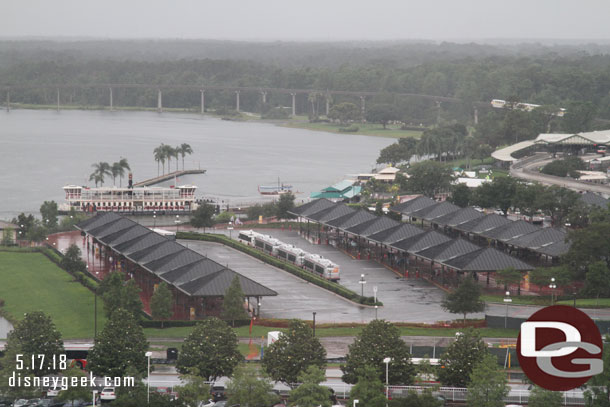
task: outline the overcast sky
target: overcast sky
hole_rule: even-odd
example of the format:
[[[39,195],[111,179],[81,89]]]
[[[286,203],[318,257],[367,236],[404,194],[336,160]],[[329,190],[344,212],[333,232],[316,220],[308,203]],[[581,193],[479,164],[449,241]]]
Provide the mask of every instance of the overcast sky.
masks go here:
[[[55,37],[229,39],[240,40],[336,40],[365,39],[376,40],[399,39],[471,40],[490,39],[569,39],[573,40],[610,39],[610,1],[606,0],[320,0],[44,0],[2,0],[0,11],[0,37],[44,36]]]

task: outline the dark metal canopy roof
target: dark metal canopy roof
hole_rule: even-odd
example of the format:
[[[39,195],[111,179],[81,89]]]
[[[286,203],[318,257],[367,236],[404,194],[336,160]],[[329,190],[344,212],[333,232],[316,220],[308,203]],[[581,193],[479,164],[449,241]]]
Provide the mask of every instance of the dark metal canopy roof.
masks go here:
[[[481,218],[485,215],[471,207],[466,207],[439,217],[432,220],[432,222],[439,225],[453,227],[475,219]]]
[[[580,196],[580,200],[587,205],[594,206],[602,207],[603,208],[607,208],[609,203],[610,203],[610,200],[607,199],[597,194],[590,192],[585,192]]]
[[[400,223],[386,216],[380,216],[350,228],[346,229],[347,232],[358,235],[362,236],[367,237],[375,233],[389,229],[400,225]]]
[[[557,228],[539,228],[533,232],[507,241],[507,243],[517,247],[532,249],[536,249],[557,242],[565,242],[565,240],[567,235],[565,231]]]
[[[368,239],[379,243],[388,244],[392,244],[408,238],[414,236],[419,235],[425,233],[424,230],[416,226],[409,224],[401,224],[385,230],[384,230],[368,236]]]
[[[427,231],[425,233],[408,238],[390,245],[399,250],[414,254],[425,249],[439,245],[452,240],[450,237],[436,231]]]
[[[506,224],[511,223],[511,221],[504,217],[496,214],[489,214],[479,218],[476,218],[456,226],[455,229],[466,232],[470,232],[475,234],[479,234]]]
[[[329,225],[337,228],[343,230],[353,227],[360,224],[377,218],[376,216],[365,210],[359,210],[353,213],[345,215],[341,217],[328,222],[326,223]]]
[[[570,248],[570,242],[561,241],[545,245],[535,249],[536,252],[549,256],[554,257],[562,256],[568,252]]]
[[[461,208],[447,201],[442,201],[444,202],[439,202],[414,212],[409,215],[416,218],[420,218],[425,220],[432,221],[437,218],[456,212]]]
[[[480,249],[480,247],[462,238],[448,241],[439,245],[425,249],[416,253],[417,255],[427,259],[442,262],[473,252]]]
[[[307,218],[323,223],[333,220],[345,215],[352,214],[357,210],[351,208],[344,204],[337,204],[333,207],[329,207],[308,216]]]
[[[333,207],[336,205],[332,201],[325,199],[317,199],[309,202],[300,206],[293,208],[289,213],[299,216],[306,217],[310,215],[320,211],[324,209]]]
[[[411,215],[411,213],[418,211],[426,207],[433,205],[437,203],[436,201],[430,198],[423,196],[419,196],[419,197],[406,201],[390,208],[391,211],[398,212],[407,215]]]
[[[276,292],[206,257],[162,236],[135,222],[112,212],[99,214],[78,224],[77,228],[93,237],[109,247],[116,252],[190,296],[223,296],[234,277],[238,277],[243,291],[246,296],[275,296]]]
[[[443,263],[453,268],[464,271],[472,271],[481,272],[502,270],[511,267],[519,271],[527,271],[534,268],[524,262],[494,248],[481,248],[477,250],[449,260]]]
[[[509,240],[514,239],[519,237],[539,230],[540,228],[522,220],[518,220],[510,222],[506,224],[490,230],[481,233],[482,236],[493,239],[505,242]]]

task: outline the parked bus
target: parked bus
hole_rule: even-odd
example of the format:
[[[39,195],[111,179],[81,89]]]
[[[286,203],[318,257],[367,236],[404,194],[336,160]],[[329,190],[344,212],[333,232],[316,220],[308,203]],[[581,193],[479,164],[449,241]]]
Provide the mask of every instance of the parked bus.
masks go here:
[[[277,256],[279,247],[282,243],[282,242],[268,235],[259,235],[254,237],[254,246],[273,256]]]
[[[84,343],[82,344],[70,344],[64,346],[65,352],[68,362],[68,366],[72,366],[77,367],[81,369],[87,369],[87,359],[89,351],[93,348],[93,344]]]
[[[282,259],[290,262],[298,266],[303,266],[304,257],[308,253],[303,250],[298,248],[293,245],[287,244],[282,244],[278,249],[278,257]]]
[[[340,273],[339,266],[331,261],[320,256],[316,254],[307,254],[304,259],[303,267],[308,270],[313,272],[329,280],[334,281],[338,281],[340,278]]]
[[[254,244],[254,239],[256,236],[260,236],[260,234],[251,230],[248,230],[244,231],[240,231],[238,235],[238,240],[243,243],[248,245],[249,246],[253,246]]]

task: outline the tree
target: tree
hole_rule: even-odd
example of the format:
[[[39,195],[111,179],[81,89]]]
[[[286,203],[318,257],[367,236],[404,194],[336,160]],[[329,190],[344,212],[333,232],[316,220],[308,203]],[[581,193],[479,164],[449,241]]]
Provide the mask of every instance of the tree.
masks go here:
[[[105,176],[108,175],[112,175],[111,169],[110,165],[106,162],[99,162],[91,165],[94,169],[89,178],[90,181],[94,181],[97,188],[98,183],[103,185]]]
[[[291,385],[297,381],[299,374],[310,366],[316,366],[323,369],[326,365],[326,351],[320,343],[318,339],[314,337],[311,328],[303,322],[299,320],[291,320],[288,331],[280,337],[277,341],[270,345],[266,351],[262,364],[264,369],[274,381],[281,381],[289,385]]]
[[[183,171],[185,170],[184,161],[185,155],[190,155],[194,152],[192,148],[189,144],[185,143],[182,143],[177,149],[182,157]]]
[[[60,263],[61,267],[71,273],[82,272],[86,270],[86,264],[81,258],[81,251],[77,245],[71,244],[64,254],[64,255]]]
[[[159,164],[162,163],[163,165],[163,175],[165,172],[165,166],[164,168],[165,160],[165,153],[163,148],[163,144],[160,145],[153,150],[153,155],[158,167],[158,177],[159,175]]]
[[[339,120],[341,124],[346,124],[351,121],[359,120],[361,115],[361,111],[355,104],[347,102],[343,102],[332,107],[329,111],[328,117],[332,120]]]
[[[18,233],[18,239],[22,239],[25,238],[31,228],[35,227],[36,219],[31,214],[26,216],[23,212],[18,215],[18,217],[13,219],[12,223],[19,226]]]
[[[571,283],[572,277],[570,271],[566,265],[562,265],[554,267],[542,267],[534,269],[530,273],[529,279],[531,283],[540,287],[547,287],[551,282],[551,278],[555,278],[555,284],[559,287],[564,287]]]
[[[215,381],[218,377],[225,376],[230,376],[237,365],[243,358],[237,347],[237,338],[235,333],[226,323],[215,317],[210,317],[198,323],[194,329],[186,339],[184,343],[178,359],[176,368],[179,373],[186,374],[190,372],[193,368],[197,369],[198,375],[205,378],[210,381]]]
[[[235,373],[227,387],[227,393],[230,395],[227,401],[227,405],[238,405],[252,407],[266,407],[271,406],[278,402],[278,397],[273,392],[273,385],[269,379],[265,377],[259,377],[260,373],[254,367],[247,365],[239,365],[235,371]]]
[[[180,377],[185,383],[184,385],[174,387],[174,391],[178,393],[181,400],[184,406],[190,406],[194,407],[198,406],[200,401],[207,400],[210,396],[210,386],[205,383],[204,379],[197,374],[187,374]]]
[[[429,197],[433,197],[437,194],[449,190],[453,176],[451,169],[447,166],[441,163],[433,161],[424,161],[412,165],[408,172],[410,176],[408,182],[408,186],[411,191],[415,193],[420,193]]]
[[[296,217],[288,212],[295,208],[294,207],[295,196],[290,192],[280,195],[277,206],[277,215],[278,219],[290,219]]]
[[[537,204],[538,208],[544,211],[546,214],[551,216],[553,226],[562,226],[566,217],[576,206],[581,204],[580,199],[580,195],[576,192],[554,185],[544,189],[538,197]]]
[[[329,388],[319,384],[326,379],[325,371],[315,366],[309,366],[305,371],[300,373],[298,377],[299,386],[291,391],[289,400],[291,406],[306,407],[331,407],[331,392]]]
[[[400,139],[395,143],[390,145],[382,149],[377,160],[377,164],[387,163],[395,165],[401,162],[408,162],[412,156],[416,154],[416,148],[418,141],[413,137],[405,137]]]
[[[586,165],[583,160],[578,157],[567,157],[567,158],[552,161],[545,165],[540,171],[545,174],[552,175],[560,177],[567,177],[568,175],[573,178],[580,178],[579,170],[586,170]]]
[[[17,355],[23,355],[21,351],[17,349],[6,349],[3,356],[0,356],[0,393],[4,398],[17,399],[24,398],[28,399],[41,396],[38,388],[16,383],[17,385],[12,386],[9,380],[14,376],[20,375],[22,379],[29,378],[32,382],[36,376],[30,371],[26,369],[16,370]],[[27,356],[25,359],[20,356],[26,364],[28,360]]]
[[[377,201],[375,205],[375,209],[374,214],[377,216],[383,216],[383,204],[381,201]]]
[[[486,352],[482,359],[475,365],[470,377],[470,382],[468,386],[468,390],[467,403],[469,407],[503,407],[505,398],[509,391],[508,380],[506,374],[502,371],[498,369],[498,362],[496,357]]]
[[[471,198],[471,193],[470,189],[467,185],[463,184],[458,184],[452,187],[452,194],[448,200],[454,204],[463,208],[467,207],[469,205]]]
[[[515,191],[515,196],[513,202],[513,206],[520,209],[520,212],[532,219],[538,208],[538,198],[544,191],[545,187],[537,183],[530,185],[521,183],[517,183]]]
[[[584,292],[588,295],[599,299],[599,297],[610,297],[610,270],[604,261],[599,261],[590,265],[586,274]]]
[[[120,309],[131,313],[135,318],[139,318],[142,308],[142,304],[139,295],[140,290],[134,280],[125,281],[123,273],[119,271],[114,271],[107,275],[100,284],[98,289],[98,293],[104,301],[104,306],[107,318],[111,316],[115,310]]]
[[[592,126],[596,113],[596,106],[591,102],[573,102],[568,105],[567,110],[563,118],[561,125],[563,132],[575,134],[592,130]]]
[[[130,312],[123,309],[118,309],[113,312],[101,333],[95,338],[93,347],[88,356],[88,369],[99,376],[103,375],[116,377],[124,375],[129,367],[134,367],[140,374],[147,371],[147,359],[145,354],[148,349],[148,345],[142,328]]]
[[[452,292],[447,294],[441,304],[443,309],[452,313],[463,314],[463,321],[465,323],[467,313],[483,312],[485,308],[485,303],[480,300],[481,290],[479,285],[473,280],[472,276],[466,275],[462,280],[457,289]]]
[[[120,186],[122,186],[122,179],[126,170],[128,171],[132,170],[131,169],[126,158],[120,158],[120,161],[119,159],[118,164],[121,168],[120,172],[119,170]]]
[[[599,222],[594,221],[584,229],[569,231],[567,239],[572,243],[568,252],[565,256],[565,263],[570,265],[579,272],[581,272],[594,263],[600,261],[604,261],[609,268],[610,266],[610,221],[604,220]]]
[[[6,246],[10,246],[15,244],[13,237],[13,229],[9,227],[3,229],[2,238],[2,240],[0,241],[0,245]]]
[[[235,320],[244,320],[249,318],[244,308],[244,294],[237,274],[233,279],[225,294],[223,301],[223,305],[222,318],[228,320],[232,321],[233,328]]]
[[[27,372],[37,376],[42,376],[60,371],[60,367],[59,363],[53,364],[53,360],[60,361],[60,355],[64,353],[64,348],[60,333],[56,328],[50,317],[42,312],[38,311],[25,314],[23,319],[16,324],[13,330],[8,334],[5,349],[6,353],[12,355],[20,354],[24,362],[24,366],[28,366]],[[11,362],[13,370],[17,365],[14,358]],[[33,357],[35,361],[34,365],[30,367],[32,358]]]
[[[494,276],[497,283],[504,285],[504,291],[509,290],[510,286],[515,284],[518,286],[517,291],[520,296],[520,284],[523,278],[522,272],[516,270],[512,267],[510,267],[497,271]]]
[[[164,155],[164,156],[168,163],[168,173],[172,172],[171,171],[171,158],[177,156],[176,152],[174,148],[168,145],[162,144],[162,148]]]
[[[161,320],[161,328],[164,328],[164,321],[170,318],[173,314],[173,305],[174,301],[173,296],[171,291],[165,282],[161,282],[155,291],[152,296],[150,305],[152,317],[155,319]]]
[[[409,391],[406,397],[398,397],[393,399],[389,402],[390,407],[441,407],[445,404],[442,400],[437,398],[432,395],[431,391],[424,390],[421,395],[414,391]]]
[[[593,407],[610,407],[610,346],[604,346],[602,355],[603,365],[603,372],[591,378],[587,384],[589,387],[585,392],[586,405]],[[610,335],[606,335],[605,342],[610,342]]]
[[[347,383],[355,383],[358,379],[358,371],[367,365],[377,368],[379,372],[379,379],[385,382],[385,365],[383,360],[388,357],[392,359],[389,365],[388,372],[389,383],[393,385],[409,385],[413,383],[415,375],[415,370],[412,364],[408,346],[401,338],[399,329],[388,321],[376,319],[370,322],[361,332],[350,346],[346,359],[345,365],[340,365],[343,373],[342,380]]]
[[[528,400],[528,407],[561,407],[563,404],[563,400],[562,393],[554,391],[547,390],[537,386],[534,386],[530,392]]]
[[[205,228],[213,226],[213,218],[215,211],[215,207],[207,203],[202,203],[193,211],[191,216],[190,223],[193,227],[198,229],[203,228],[205,233]]]
[[[382,124],[383,128],[386,129],[386,125],[391,121],[400,120],[400,114],[396,107],[390,104],[374,104],[369,106],[368,105],[365,115],[367,122],[377,123]]]
[[[350,391],[349,405],[353,405],[354,400],[359,400],[362,406],[371,407],[384,407],[387,401],[385,395],[385,389],[379,377],[380,370],[370,365],[366,365],[356,371],[357,377],[357,381]]]
[[[439,373],[438,377],[440,382],[445,386],[460,387],[466,387],[469,382],[471,373],[476,363],[480,361],[487,352],[487,348],[480,335],[476,330],[469,328],[459,334],[456,339],[441,356]]]
[[[77,367],[73,367],[63,372],[63,377],[69,377],[69,384],[71,380],[78,380],[77,385],[72,385],[68,384],[68,390],[63,390],[58,394],[57,399],[59,401],[70,401],[73,403],[74,401],[81,400],[89,401],[91,397],[91,390],[89,386],[81,386],[81,381],[83,377],[87,377],[87,373],[86,373],[81,369]]]
[[[42,216],[42,221],[43,226],[50,230],[54,230],[58,225],[58,207],[56,201],[44,201],[40,208],[40,212]]]

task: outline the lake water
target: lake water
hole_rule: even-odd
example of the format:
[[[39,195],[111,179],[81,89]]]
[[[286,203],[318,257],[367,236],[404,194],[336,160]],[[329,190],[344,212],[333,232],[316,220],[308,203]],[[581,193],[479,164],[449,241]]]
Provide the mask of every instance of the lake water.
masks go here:
[[[380,149],[394,142],[394,139],[329,133],[279,127],[272,124],[255,122],[234,122],[193,114],[141,112],[11,110],[0,112],[0,219],[10,219],[20,212],[37,213],[42,202],[48,200],[64,203],[63,185],[92,185],[88,180],[92,164],[101,161],[112,163],[123,157],[128,159],[136,182],[157,176],[157,165],[153,158],[153,149],[161,143],[175,146],[185,142],[192,146],[194,154],[185,157],[185,167],[207,169],[206,175],[186,176],[178,180],[178,184],[191,183],[199,187],[197,197],[209,197],[230,202],[231,206],[265,199],[256,192],[258,185],[276,184],[279,177],[283,183],[291,184],[297,192],[297,203],[308,198],[310,193],[342,180],[346,175],[371,171]],[[103,185],[112,186],[110,177]],[[172,170],[176,165],[172,159]]]

